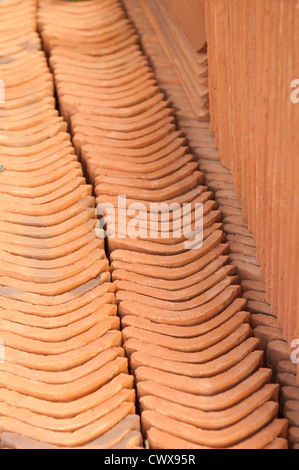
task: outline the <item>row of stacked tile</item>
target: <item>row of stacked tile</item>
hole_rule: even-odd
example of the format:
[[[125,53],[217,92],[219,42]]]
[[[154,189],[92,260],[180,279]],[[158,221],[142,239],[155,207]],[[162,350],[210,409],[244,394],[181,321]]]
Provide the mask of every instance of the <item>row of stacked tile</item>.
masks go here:
[[[270,383],[271,370],[263,367],[263,354],[249,324],[250,319],[233,266],[228,264],[228,248],[213,195],[204,184],[204,175],[198,170],[198,164],[186,145],[185,137],[176,128],[173,110],[158,88],[151,68],[138,43],[139,39],[120,2],[115,0],[93,0],[76,4],[58,0],[40,0],[39,5],[39,26],[55,80],[60,108],[72,131],[74,145],[95,188],[98,206],[107,207],[102,220],[106,225],[111,268],[123,330],[124,346],[136,382],[144,436],[151,448],[285,448],[287,421],[278,419],[277,386]],[[127,227],[123,214],[114,237],[115,213],[120,216],[119,195],[125,196],[126,218],[133,224],[138,220],[140,225],[149,226],[151,203],[191,203],[191,220],[195,219],[195,203],[203,203],[203,242],[200,247],[186,248],[187,234],[177,238],[162,237],[167,219],[162,215],[157,230],[134,238],[125,234]],[[176,228],[182,211],[178,210],[171,213],[170,226]],[[138,203],[138,213],[127,206]]]
[[[179,127],[184,131],[189,145],[205,173],[207,186],[213,191],[223,216],[223,223],[230,249],[230,258],[237,268],[237,272],[242,282],[243,291],[242,296],[248,300],[247,307],[252,314],[251,319],[254,335],[261,339],[262,346],[266,353],[267,363],[273,370],[272,379],[281,384],[280,402],[281,406],[281,412],[289,421],[288,439],[292,448],[297,448],[299,444],[298,422],[299,387],[296,383],[296,365],[291,361],[293,349],[288,346],[281,328],[278,324],[277,317],[272,314],[271,307],[266,300],[266,286],[256,256],[255,242],[242,215],[242,207],[239,197],[234,193],[233,179],[228,170],[221,164],[218,152],[215,147],[215,141],[210,130],[210,123],[198,118],[183,88],[180,76],[176,74],[172,65],[173,57],[169,58],[169,52],[160,42],[156,23],[152,21],[152,16],[148,14],[148,8],[144,9],[145,1],[135,0],[125,0],[125,5],[136,26],[141,39],[142,46],[148,55],[154,68],[158,81],[172,105],[175,109]]]
[[[297,0],[272,2],[268,0],[233,2],[222,0],[206,1],[206,24],[208,48],[211,123],[222,163],[231,171],[236,192],[241,198],[244,216],[256,240],[257,254],[266,282],[267,298],[290,346],[296,348],[299,334],[298,290],[298,250],[299,194],[297,181],[299,176],[298,153],[299,149],[298,126],[299,114],[298,93],[299,57],[295,45],[299,40],[299,5]]]
[[[169,50],[160,41],[160,32],[148,8],[153,4],[143,0],[124,0],[124,4],[138,31],[143,49],[149,57],[156,74],[157,80],[176,111],[178,126],[184,131],[189,145],[199,162],[201,169],[205,172],[206,184],[214,193],[219,208],[223,215],[223,226],[226,233],[230,249],[230,260],[236,265],[238,274],[243,290],[242,296],[247,299],[247,308],[252,313],[251,319],[254,335],[259,338],[266,355],[267,363],[273,370],[272,380],[280,384],[280,414],[289,420],[288,438],[290,447],[295,449],[299,448],[299,386],[296,382],[296,364],[292,361],[294,354],[294,348],[289,347],[281,328],[276,317],[271,310],[271,306],[266,300],[266,285],[256,255],[255,241],[248,229],[248,225],[242,216],[242,205],[240,199],[234,192],[233,179],[229,171],[221,164],[219,155],[215,145],[215,140],[210,130],[210,123],[199,118],[185,90],[180,76],[173,67],[174,56],[170,57]]]
[[[0,74],[4,98],[0,105],[1,150],[0,231],[1,242],[0,377],[1,389],[0,448],[39,448],[68,447],[109,448],[120,447],[131,448],[142,444],[139,419],[135,412],[135,392],[122,345],[119,319],[116,314],[115,289],[110,279],[109,264],[105,254],[103,239],[96,236],[95,229],[97,222],[92,188],[86,182],[66,129],[67,125],[55,108],[53,80],[36,29],[36,2],[32,0],[10,0],[0,3],[1,24],[0,29]]]

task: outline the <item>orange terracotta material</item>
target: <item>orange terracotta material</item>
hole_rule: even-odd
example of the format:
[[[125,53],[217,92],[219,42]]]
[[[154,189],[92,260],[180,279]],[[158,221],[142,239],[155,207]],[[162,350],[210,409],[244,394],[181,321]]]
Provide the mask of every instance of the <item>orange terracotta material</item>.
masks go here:
[[[100,320],[94,324],[98,295],[108,296],[112,292],[108,268],[81,286],[76,286],[77,274],[71,275],[72,263],[68,264],[59,281],[52,282],[60,257],[68,261],[74,254],[74,270],[82,266],[86,245],[101,250],[103,245],[91,245],[96,242],[85,218],[81,223],[81,232],[75,236],[72,222],[63,234],[39,239],[29,254],[42,263],[56,263],[38,286],[46,295],[31,292],[22,297],[18,291],[12,299],[9,285],[4,291],[5,309],[21,312],[16,318],[28,327],[10,334],[13,318],[6,317],[2,327],[11,345],[6,376],[17,388],[12,376],[21,377],[16,392],[24,394],[31,363],[39,370],[37,382],[49,401],[68,400],[77,401],[93,391],[99,381],[103,387],[108,385],[108,375],[118,376],[130,369],[136,381],[141,407],[141,418],[144,437],[149,438],[152,429],[157,430],[149,445],[164,447],[155,441],[157,433],[170,444],[182,442],[184,446],[229,447],[253,439],[251,445],[259,447],[255,436],[274,424],[274,430],[265,441],[265,446],[282,437],[285,422],[277,420],[277,387],[269,385],[271,371],[263,368],[263,357],[259,340],[253,337],[249,318],[234,267],[228,264],[228,248],[219,211],[182,133],[175,125],[173,110],[156,83],[150,63],[138,44],[136,30],[117,0],[92,0],[86,3],[51,0],[39,0],[39,28],[52,68],[61,113],[68,122],[76,151],[94,188],[98,204],[107,205],[104,217],[115,297],[123,327],[124,350],[120,350],[118,326],[114,315],[115,306],[109,297],[109,307],[99,307]],[[186,233],[168,241],[142,236],[131,240],[121,228],[117,238],[112,237],[113,218],[108,204],[117,207],[119,194],[126,195],[126,207],[135,202],[143,202],[145,209],[139,215],[139,220],[148,220],[151,202],[203,203],[203,245],[190,251],[185,245]],[[64,421],[59,444],[50,419],[43,418],[47,428],[41,429],[42,419],[34,414],[21,422],[21,433],[32,440],[34,423],[42,441],[53,445],[93,445],[93,441],[127,415],[135,412],[133,404],[125,397],[117,409],[100,418],[101,407],[97,420],[88,424],[88,414],[77,416],[83,426],[70,436],[68,430],[73,428],[75,420]],[[66,224],[68,207],[72,207],[77,221],[79,201],[84,199],[86,210],[91,192],[80,193],[64,176],[50,184],[39,173],[35,179],[53,187],[52,199],[40,195],[30,198],[30,214],[24,197],[4,195],[13,210],[33,224],[42,217],[41,208],[46,205],[46,217],[53,217],[54,225]],[[242,232],[233,234],[233,257],[251,252],[252,246]],[[213,157],[212,140],[207,127],[203,127],[205,134],[202,141],[193,136],[192,146],[208,150],[208,155]],[[113,446],[140,445],[139,436],[130,431]],[[227,206],[232,199],[225,180],[219,185],[216,172],[214,187],[221,190],[220,196]],[[196,103],[194,80],[188,67],[183,67],[182,74]],[[54,316],[53,331],[42,342],[40,329],[44,319],[47,325]],[[20,279],[24,272],[18,267],[15,277],[5,275],[10,284],[33,281]],[[12,405],[5,421],[5,432],[12,432],[14,409]],[[31,147],[38,160],[49,148],[37,143]],[[65,314],[71,322],[69,336],[59,331]],[[180,62],[196,64],[195,55],[187,49]],[[103,263],[94,261],[80,273],[86,276]],[[57,353],[44,356],[44,345],[51,343]],[[166,215],[164,211],[161,226],[154,235],[162,234],[166,228]],[[178,227],[179,213],[173,213],[170,221],[172,227]],[[28,195],[39,192],[40,185],[26,188]],[[14,101],[10,106],[30,106],[26,100]],[[35,400],[40,400],[39,390],[34,382],[32,390]],[[207,92],[205,83],[199,94],[205,104]],[[174,27],[176,41],[183,41],[179,30]],[[21,247],[17,233],[12,233],[12,240]],[[53,136],[50,144],[59,146],[60,140]],[[210,422],[203,412],[216,414]],[[97,356],[97,344],[101,342],[103,351]],[[61,187],[69,188],[68,195],[61,194]],[[180,97],[180,105],[188,107],[185,99]],[[45,265],[34,264],[35,269],[44,269]],[[119,351],[128,353],[128,363]],[[181,422],[177,418],[176,409],[181,411]],[[152,2],[152,9],[157,9],[158,2]],[[233,200],[234,208],[239,209],[238,202]],[[46,239],[52,245],[44,249]],[[16,257],[15,249],[10,248],[11,255]],[[21,152],[17,152],[14,158],[21,158]],[[21,358],[21,347],[27,351]],[[200,71],[206,66],[198,63]],[[14,340],[21,337],[19,346]]]
[[[291,86],[298,77],[298,57],[290,45],[298,42],[298,2],[280,0],[274,3],[262,0],[253,5],[249,0],[231,5],[224,1],[205,1],[206,14],[209,72],[209,85],[211,109],[211,129],[215,134],[217,146],[222,163],[232,172],[235,191],[242,200],[242,211],[256,242],[257,255],[266,283],[266,300],[271,306],[271,313],[277,317],[279,326],[289,344],[298,337],[298,257],[298,184],[298,151],[299,145],[297,128],[299,107],[296,103],[296,86]],[[273,48],[276,52],[276,60],[273,62]]]

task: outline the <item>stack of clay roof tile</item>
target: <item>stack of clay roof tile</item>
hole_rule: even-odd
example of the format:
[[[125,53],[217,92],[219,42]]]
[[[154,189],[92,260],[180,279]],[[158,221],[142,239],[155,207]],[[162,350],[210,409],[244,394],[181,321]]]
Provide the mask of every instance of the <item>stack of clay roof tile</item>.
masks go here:
[[[206,0],[206,24],[208,47],[210,100],[211,104],[211,128],[214,133],[222,164],[231,170],[236,194],[240,196],[244,216],[255,239],[257,256],[266,284],[266,300],[271,306],[271,313],[277,317],[278,324],[290,347],[290,353],[294,352],[299,338],[299,311],[298,307],[299,287],[299,245],[298,241],[299,207],[299,135],[298,131],[299,107],[297,99],[298,92],[299,62],[298,48],[290,46],[299,43],[299,0],[279,0],[272,2],[267,0],[231,2],[224,0]],[[297,384],[299,387],[299,361],[294,360],[297,367]],[[296,438],[299,445],[299,429]]]
[[[180,78],[181,83],[196,115],[202,119],[207,120],[209,115],[208,69],[205,36],[204,30],[200,33],[200,38],[193,40],[199,48],[195,49],[195,45],[192,46],[186,34],[187,31],[190,39],[195,31],[195,23],[197,26],[197,32],[204,24],[204,0],[189,0],[186,2],[171,0],[166,1],[160,0],[143,0],[142,4],[147,14],[155,26],[159,38],[176,73]],[[186,18],[191,11],[195,22],[192,32],[192,25],[185,23],[186,30],[182,31],[181,24],[187,9]],[[180,24],[176,21],[180,18],[181,20]]]
[[[154,68],[158,82],[176,110],[176,115],[180,128],[183,129],[189,144],[198,160],[201,168],[205,171],[206,183],[214,193],[223,217],[223,225],[226,232],[230,248],[230,258],[236,266],[239,277],[242,281],[243,297],[248,299],[247,308],[252,314],[251,319],[254,335],[261,339],[262,346],[266,352],[267,362],[274,372],[272,376],[281,386],[280,391],[280,414],[289,419],[288,437],[290,448],[299,449],[299,385],[296,385],[296,364],[291,362],[292,349],[288,347],[281,330],[278,326],[278,321],[271,310],[271,306],[266,301],[265,282],[256,258],[255,245],[252,234],[248,230],[247,224],[242,217],[241,205],[234,191],[232,177],[227,169],[220,163],[220,159],[215,147],[215,142],[209,130],[209,123],[199,119],[194,112],[181,85],[181,79],[176,73],[161,44],[156,33],[139,0],[124,0],[125,7],[138,30],[142,45]],[[179,6],[179,0],[162,0],[171,8]],[[180,25],[183,17],[182,10],[178,7],[176,15],[180,14]],[[200,7],[200,1],[196,0],[196,5]],[[197,35],[193,33],[193,38],[197,39]],[[187,19],[186,26],[191,25]],[[194,1],[190,1],[190,9]],[[189,13],[184,9],[185,16]]]
[[[134,239],[124,236],[122,227],[113,238],[113,218],[107,207],[106,221],[113,277],[123,330],[124,344],[136,380],[144,434],[151,448],[286,448],[286,420],[278,420],[277,385],[270,384],[271,370],[263,367],[263,354],[259,349],[259,341],[252,336],[249,313],[245,311],[246,301],[240,297],[241,290],[232,266],[228,265],[228,249],[220,221],[220,214],[210,192],[204,185],[204,177],[185,143],[185,138],[176,129],[172,110],[157,87],[149,63],[136,42],[136,33],[117,0],[93,0],[79,4],[55,0],[40,0],[39,24],[45,46],[50,53],[50,62],[55,78],[61,110],[71,125],[74,144],[95,186],[98,204],[111,204],[117,209],[119,195],[126,195],[126,206],[137,201],[147,208],[138,215],[140,221],[149,220],[150,203],[159,202],[193,203],[191,220],[195,220],[194,203],[203,203],[203,243],[200,248],[186,249],[184,236],[177,238],[162,238],[163,219],[154,236]],[[171,227],[176,226],[181,212],[176,210],[171,216]]]
[[[135,395],[132,376],[128,375],[127,363],[121,343],[120,323],[116,313],[115,297],[102,240],[96,237],[95,230],[96,221],[94,199],[91,195],[91,186],[86,183],[66,129],[66,124],[55,109],[53,83],[36,29],[36,3],[32,0],[11,0],[0,3],[0,76],[5,88],[5,102],[0,104],[0,237],[1,241],[0,292],[0,348],[0,448],[104,447],[132,447],[141,445],[139,418],[135,413]]]

